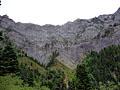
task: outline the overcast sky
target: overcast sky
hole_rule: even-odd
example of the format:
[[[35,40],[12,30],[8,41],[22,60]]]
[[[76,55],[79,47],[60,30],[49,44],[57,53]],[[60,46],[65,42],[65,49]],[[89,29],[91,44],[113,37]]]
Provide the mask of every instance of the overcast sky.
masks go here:
[[[120,6],[120,0],[2,0],[2,6],[0,8],[0,15],[2,15],[6,14],[11,18],[15,20],[16,22],[33,23],[42,25],[47,24],[52,24],[56,25],[58,24],[60,25],[66,23],[68,21],[73,21],[78,18],[83,19],[87,19],[103,14],[110,14],[115,12]]]

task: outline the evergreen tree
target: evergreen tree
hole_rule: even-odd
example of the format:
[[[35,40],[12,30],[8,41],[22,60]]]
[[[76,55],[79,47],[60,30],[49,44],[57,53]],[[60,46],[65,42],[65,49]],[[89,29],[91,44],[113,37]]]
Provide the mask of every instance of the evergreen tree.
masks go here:
[[[18,65],[17,56],[15,52],[14,48],[13,48],[11,43],[10,43],[6,45],[1,53],[0,58],[0,75],[3,75],[9,73],[16,73],[18,70]]]
[[[4,32],[0,31],[0,40],[1,42],[4,38],[3,33]]]
[[[45,76],[43,77],[41,78],[43,78],[42,82],[43,86],[47,86],[48,87],[52,90],[66,90],[63,82],[64,82],[64,78],[65,74],[64,73],[62,70],[57,70],[55,69],[51,70],[49,68]]]
[[[87,73],[84,65],[78,65],[77,68],[76,73],[77,81],[76,86],[76,90],[91,90],[90,80],[88,76],[88,73]]]
[[[109,83],[110,82],[115,83],[113,84],[120,86],[118,85],[120,82],[120,45],[111,45],[113,46],[109,46],[101,50],[99,53],[95,52],[92,51],[89,55],[86,55],[88,56],[84,59],[82,64],[84,64],[88,73],[89,73],[89,76],[91,76],[91,81],[94,87],[99,88],[100,84],[99,86],[99,83],[102,83],[106,85],[106,87]]]
[[[33,73],[35,72],[28,67],[22,64],[21,63],[19,69],[20,71],[19,75],[24,82],[24,83],[30,85],[28,86],[33,86],[34,84],[34,76]],[[37,75],[37,74],[36,73],[36,75]]]

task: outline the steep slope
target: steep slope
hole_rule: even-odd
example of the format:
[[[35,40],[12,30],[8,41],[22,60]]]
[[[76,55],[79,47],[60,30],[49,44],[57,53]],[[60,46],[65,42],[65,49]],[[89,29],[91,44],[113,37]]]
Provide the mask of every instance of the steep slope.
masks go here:
[[[85,54],[91,50],[99,51],[103,48],[113,44],[120,44],[120,8],[113,14],[105,15],[101,15],[97,17],[87,20],[82,19],[78,19],[73,22],[67,22],[66,24],[59,26],[50,25],[46,25],[42,26],[28,23],[22,23],[18,22],[18,23],[15,22],[7,16],[6,15],[2,16],[0,16],[0,26],[4,28],[8,31],[8,35],[10,38],[10,39],[14,41],[16,45],[24,50],[28,55],[33,57],[39,61],[39,62],[44,64],[46,65],[49,61],[49,57],[56,49],[59,53],[59,56],[57,57],[60,62],[65,64],[66,65],[71,68],[75,68],[77,64],[81,61]]]

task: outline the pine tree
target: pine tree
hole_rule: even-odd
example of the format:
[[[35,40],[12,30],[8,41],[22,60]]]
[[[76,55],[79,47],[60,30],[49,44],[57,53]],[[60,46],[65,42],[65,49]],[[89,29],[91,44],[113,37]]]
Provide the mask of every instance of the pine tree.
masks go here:
[[[87,73],[84,65],[78,65],[77,68],[76,72],[77,80],[76,86],[76,90],[91,90],[90,81],[89,76],[88,78],[88,73]]]
[[[18,65],[17,56],[15,52],[14,48],[13,48],[11,43],[7,44],[4,48],[2,52],[1,50],[0,61],[0,75],[3,75],[9,73],[16,73],[18,69]]]

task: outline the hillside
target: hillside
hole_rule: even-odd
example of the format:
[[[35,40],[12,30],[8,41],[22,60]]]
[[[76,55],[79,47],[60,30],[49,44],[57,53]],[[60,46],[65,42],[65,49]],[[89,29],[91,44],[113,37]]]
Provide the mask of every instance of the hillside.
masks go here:
[[[120,7],[115,13],[107,15],[101,15],[97,17],[90,19],[86,20],[82,19],[78,19],[72,22],[68,22],[63,25],[59,26],[49,25],[43,25],[43,26],[27,23],[25,23],[15,22],[6,15],[2,16],[0,16],[0,26],[6,30],[8,32],[7,35],[18,47],[23,49],[25,53],[27,53],[28,56],[32,57],[42,64],[46,65],[50,62],[49,58],[52,53],[57,50],[59,52],[59,56],[57,58],[59,61],[68,67],[72,69],[74,69],[80,61],[84,58],[85,54],[92,50],[97,52],[101,50],[101,49],[110,45],[114,44],[116,45],[120,43]]]
[[[50,57],[50,62],[46,67],[44,64],[40,64],[38,61],[31,57],[27,56],[27,55],[23,50],[16,47],[6,35],[7,35],[5,31],[3,30],[1,31],[0,32],[0,90],[119,90],[120,88],[120,45],[112,45],[107,47],[103,49],[98,52],[92,51],[88,53],[81,63],[78,64],[76,69],[72,70],[57,60],[57,52],[54,52]]]
[[[7,35],[7,32],[4,30],[6,29],[1,28],[0,35],[0,90],[54,90],[57,88],[64,88],[64,80],[66,76],[67,78],[67,82],[72,80],[74,78],[75,72],[76,71],[72,70],[65,66],[61,63],[55,58],[51,58],[56,60],[53,62],[48,65],[47,67],[41,64],[36,60],[31,57],[27,56],[27,54],[21,49],[16,47],[6,35]]]

